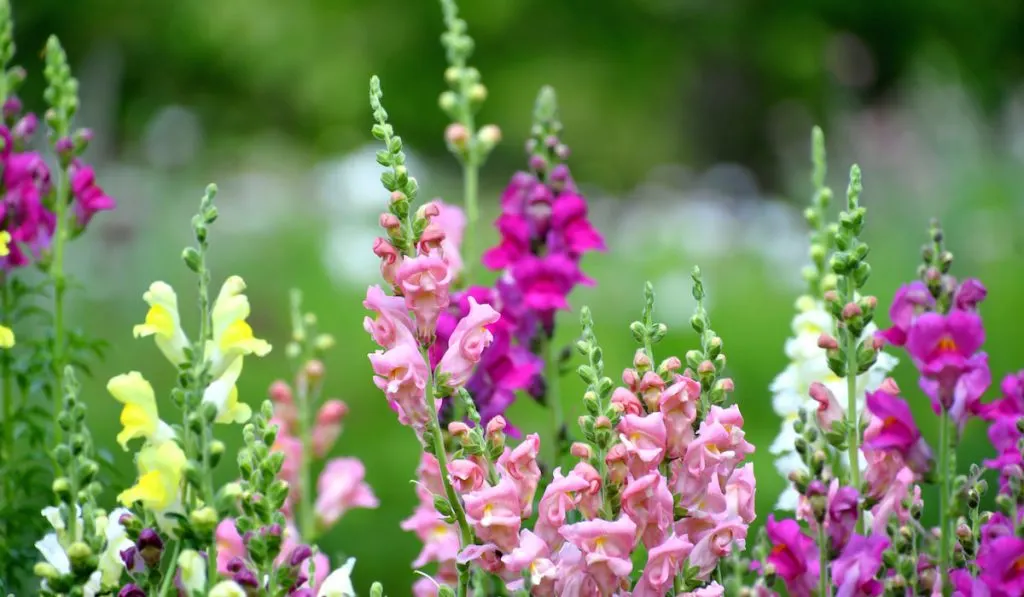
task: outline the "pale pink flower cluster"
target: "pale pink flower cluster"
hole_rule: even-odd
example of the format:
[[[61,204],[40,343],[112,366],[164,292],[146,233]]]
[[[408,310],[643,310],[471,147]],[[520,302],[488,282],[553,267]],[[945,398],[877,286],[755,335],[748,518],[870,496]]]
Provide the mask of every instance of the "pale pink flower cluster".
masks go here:
[[[428,219],[424,230],[415,245],[415,255],[401,255],[388,240],[378,238],[375,250],[382,257],[381,272],[395,294],[389,294],[376,285],[368,288],[364,306],[377,315],[365,317],[364,328],[382,349],[369,355],[377,387],[383,391],[400,422],[415,429],[419,435],[436,416],[441,403],[440,397],[434,397],[428,406],[426,394],[432,378],[449,390],[464,386],[493,337],[487,327],[498,320],[499,314],[490,305],[478,303],[470,296],[468,313],[456,326],[436,372],[431,372],[424,351],[433,343],[439,315],[449,305],[451,284],[462,262],[458,254],[458,242],[461,238],[460,211],[456,208],[435,202],[427,205],[418,216]],[[390,214],[385,214],[381,220],[389,219]]]
[[[670,359],[656,372],[645,366],[641,350],[636,361],[642,366],[624,372],[625,386],[613,391],[610,408],[618,423],[599,415],[594,426],[611,439],[602,463],[598,444],[575,443],[571,453],[581,459],[568,472],[556,467],[536,506],[536,525],[528,529],[541,474],[536,460],[541,440],[532,434],[516,447],[505,447],[491,467],[485,455],[464,457],[450,462],[450,480],[461,498],[476,542],[460,549],[457,527],[444,523],[434,506],[433,495],[442,495],[437,462],[427,454],[420,465],[419,506],[402,528],[416,532],[425,545],[413,566],[439,563],[438,574],[415,584],[416,597],[436,595],[438,584],[456,584],[456,563],[469,562],[504,581],[509,592],[528,588],[531,595],[660,597],[673,590],[676,577],[688,566],[696,569],[698,579],[706,582],[721,559],[736,550],[744,550],[748,524],[754,520],[755,481],[752,464],[742,462],[755,448],[744,438],[743,419],[737,407],[710,406],[703,420],[698,419],[701,387],[689,370],[679,375],[679,359]],[[486,444],[492,447],[504,442],[502,418],[496,418],[486,431]],[[634,587],[634,553],[643,548],[647,553],[646,563]],[[690,595],[723,595],[723,587],[711,582]],[[467,430],[453,429],[455,437],[467,437]]]

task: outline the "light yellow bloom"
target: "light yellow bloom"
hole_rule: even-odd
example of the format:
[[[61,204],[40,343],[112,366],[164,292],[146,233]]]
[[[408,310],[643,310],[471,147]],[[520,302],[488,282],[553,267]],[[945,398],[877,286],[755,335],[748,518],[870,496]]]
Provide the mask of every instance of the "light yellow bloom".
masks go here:
[[[110,379],[107,385],[108,392],[119,402],[125,405],[119,418],[123,428],[116,438],[119,444],[126,450],[128,441],[137,438],[144,438],[157,445],[173,438],[174,433],[170,426],[159,419],[155,395],[152,386],[139,372],[132,372],[116,376]]]
[[[135,338],[153,336],[158,347],[170,362],[175,365],[180,365],[186,361],[185,349],[191,344],[182,328],[179,314],[177,297],[172,287],[161,281],[153,282],[148,290],[142,297],[150,306],[143,324],[134,326],[133,333]]]
[[[214,422],[223,424],[236,423],[242,424],[248,421],[253,413],[249,406],[238,399],[237,381],[241,373],[243,365],[243,357],[237,357],[228,367],[222,376],[207,387],[202,398],[203,403],[210,403],[216,406],[218,415]]]
[[[229,580],[225,580],[212,587],[207,597],[246,597],[247,593],[242,588],[239,584],[234,581]]]
[[[179,489],[187,462],[187,457],[175,441],[165,441],[159,444],[149,444],[141,449],[137,458],[139,477],[136,485],[120,493],[117,500],[126,507],[140,501],[144,507],[158,513],[166,510],[178,503]]]
[[[250,305],[247,297],[244,293],[246,286],[241,277],[231,276],[225,281],[213,306],[212,313],[213,340],[207,347],[212,365],[212,375],[216,378],[221,376],[236,358],[252,354],[263,357],[271,351],[271,344],[254,336],[252,329],[246,321],[250,313]]]
[[[326,577],[317,594],[317,597],[355,597],[355,593],[351,579],[351,574],[356,562],[355,558],[349,558],[344,565],[333,571]]]
[[[6,326],[0,325],[0,348],[10,348],[14,346],[15,342],[15,336],[12,330]]]
[[[12,239],[10,233],[7,231],[0,231],[0,257],[4,257],[8,256],[10,252],[9,245]]]
[[[206,563],[204,558],[196,551],[191,549],[187,549],[182,551],[178,558],[178,565],[181,576],[181,581],[186,593],[192,595],[198,594],[201,595],[205,593],[206,585]]]
[[[98,570],[101,574],[103,584],[108,586],[117,584],[121,577],[125,567],[120,555],[122,551],[131,548],[134,544],[127,536],[126,531],[120,523],[121,517],[126,514],[131,514],[129,510],[122,508],[117,508],[104,519],[97,519],[97,527],[105,535],[105,545],[98,564]]]

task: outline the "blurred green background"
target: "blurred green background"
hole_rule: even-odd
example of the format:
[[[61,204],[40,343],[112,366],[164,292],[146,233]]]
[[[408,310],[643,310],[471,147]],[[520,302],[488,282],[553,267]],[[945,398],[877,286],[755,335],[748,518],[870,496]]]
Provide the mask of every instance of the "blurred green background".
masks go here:
[[[850,162],[863,166],[874,274],[868,288],[886,305],[897,285],[913,277],[929,217],[941,217],[957,260],[954,273],[982,277],[992,293],[984,308],[994,380],[1021,366],[1019,308],[1024,292],[1020,273],[1024,184],[1023,3],[994,0],[976,2],[893,0],[886,2],[713,0],[635,0],[628,2],[494,0],[461,6],[478,47],[473,60],[490,92],[478,122],[500,124],[505,138],[483,171],[484,223],[493,219],[501,186],[521,164],[533,98],[542,83],[557,87],[574,173],[591,199],[594,218],[612,249],[584,263],[599,285],[574,294],[573,305],[591,304],[610,370],[628,365],[634,348],[627,325],[639,315],[644,280],[655,282],[658,317],[673,327],[658,356],[681,355],[697,342],[689,327],[689,269],[698,262],[706,275],[712,323],[722,336],[755,455],[760,521],[768,514],[782,485],[766,449],[778,428],[767,387],[787,361],[782,353],[806,251],[800,210],[809,190],[808,132],[815,122],[826,127],[835,194],[842,196]],[[371,384],[361,298],[378,273],[370,248],[386,193],[378,186],[369,130],[367,78],[380,74],[391,119],[406,141],[424,195],[459,199],[458,172],[440,137],[446,122],[435,101],[444,87],[440,8],[435,2],[324,0],[288,3],[265,0],[177,0],[173,2],[13,0],[20,62],[31,72],[24,101],[38,108],[41,47],[50,32],[62,37],[82,86],[81,123],[97,131],[89,158],[98,165],[101,183],[121,202],[117,212],[98,217],[87,236],[73,245],[70,265],[85,287],[74,294],[72,320],[112,345],[86,386],[94,434],[119,464],[109,495],[133,480],[132,457],[115,446],[118,407],[103,389],[108,377],[133,369],[144,373],[166,396],[174,373],[150,341],[131,340],[131,326],[146,314],[140,294],[157,278],[173,284],[187,307],[193,282],[178,256],[189,239],[189,219],[207,182],[219,182],[222,217],[212,233],[216,282],[237,273],[249,283],[254,330],[277,345],[270,357],[247,365],[241,384],[242,399],[258,405],[271,381],[289,374],[282,351],[288,337],[287,290],[297,286],[339,345],[328,361],[329,393],[348,402],[352,411],[335,453],[361,457],[382,507],[349,513],[321,544],[327,554],[357,556],[356,588],[381,578],[392,596],[406,593],[419,541],[397,527],[416,502],[410,483],[417,460],[417,444]],[[934,424],[908,363],[897,373],[931,438]],[[522,429],[550,429],[544,410],[522,400],[509,416]],[[970,424],[960,464],[989,453],[982,426]],[[561,388],[570,414],[579,413],[580,382],[566,377]],[[558,341],[569,343],[578,331],[575,312],[559,319]],[[222,436],[234,451],[241,429],[223,428]],[[218,469],[224,482],[236,477],[232,458]],[[489,246],[496,238],[489,228],[479,231]]]

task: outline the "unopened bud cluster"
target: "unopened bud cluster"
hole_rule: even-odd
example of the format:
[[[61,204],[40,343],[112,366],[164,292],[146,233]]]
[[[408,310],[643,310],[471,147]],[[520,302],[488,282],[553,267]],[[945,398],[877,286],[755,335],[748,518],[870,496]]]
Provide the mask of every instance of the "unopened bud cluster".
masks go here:
[[[704,416],[712,406],[723,406],[734,388],[733,379],[723,376],[727,361],[723,349],[722,339],[711,327],[710,319],[704,305],[705,294],[700,269],[695,266],[691,275],[693,282],[692,294],[697,303],[696,311],[689,322],[700,339],[701,348],[688,351],[685,356],[687,369],[683,374],[700,382],[701,388],[700,415]]]

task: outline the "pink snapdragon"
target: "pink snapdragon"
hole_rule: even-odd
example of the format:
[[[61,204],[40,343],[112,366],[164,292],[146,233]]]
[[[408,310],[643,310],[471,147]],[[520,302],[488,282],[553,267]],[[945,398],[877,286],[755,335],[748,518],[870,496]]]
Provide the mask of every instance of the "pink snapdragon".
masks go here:
[[[348,407],[342,400],[332,399],[323,403],[318,411],[312,433],[313,451],[316,456],[322,458],[331,450],[341,433],[343,420],[348,412]]]
[[[538,434],[530,434],[518,445],[514,448],[507,447],[496,463],[498,469],[501,474],[515,485],[520,499],[520,507],[523,517],[528,518],[532,514],[534,497],[541,477],[541,473],[537,460],[540,449],[540,438]]]
[[[574,509],[580,500],[580,493],[588,489],[591,485],[585,479],[571,472],[568,476],[563,476],[560,469],[556,468],[553,472],[553,478],[546,488],[538,504],[538,517],[534,532],[555,549],[561,545],[561,537],[559,530],[566,522],[568,512]]]
[[[623,515],[614,521],[596,519],[563,526],[559,531],[563,538],[577,548],[584,556],[587,572],[602,590],[611,592],[620,587],[622,580],[628,577],[632,570],[632,563],[630,556],[635,545],[637,526],[628,516]]]
[[[658,408],[663,415],[667,434],[667,458],[680,458],[685,454],[687,446],[692,442],[695,436],[693,425],[697,416],[697,406],[700,396],[700,383],[691,378],[679,375],[673,384],[664,389],[660,394],[658,400]]]
[[[479,463],[464,458],[453,460],[448,464],[450,481],[458,493],[463,494],[475,491],[483,487],[485,481],[486,473]]]
[[[401,296],[388,296],[378,285],[369,286],[363,305],[366,309],[376,312],[377,318],[365,317],[363,327],[371,336],[376,343],[385,349],[390,349],[401,344],[415,344],[413,326],[405,301]]]
[[[317,483],[318,493],[314,507],[317,518],[324,527],[330,527],[347,511],[354,508],[376,508],[380,503],[365,481],[365,467],[358,458],[336,458],[329,461],[321,473]]]
[[[895,392],[899,390],[890,382],[878,390],[867,394],[866,405],[873,417],[869,427],[865,432],[864,445],[866,449],[896,452],[901,456],[906,465],[919,474],[927,472],[932,464],[932,454],[914,420],[908,405]]]
[[[795,520],[788,519],[777,523],[773,515],[769,515],[766,524],[767,535],[773,546],[766,561],[773,566],[776,572],[784,582],[789,593],[794,597],[809,597],[816,587],[819,571],[818,549],[813,539],[803,533]]]
[[[455,389],[464,386],[472,374],[475,366],[480,361],[483,351],[493,342],[493,335],[486,327],[499,321],[500,315],[490,305],[477,303],[473,297],[469,297],[469,313],[458,323],[448,339],[448,348],[440,360],[439,373],[445,384]]]
[[[627,452],[627,465],[631,474],[635,477],[639,477],[656,468],[660,463],[665,453],[667,438],[664,416],[659,411],[645,416],[631,415],[624,415],[618,425],[619,437]]]
[[[504,552],[511,551],[517,545],[522,516],[518,487],[510,478],[504,478],[495,486],[487,486],[464,496],[465,508],[467,520],[481,540],[493,543]]]
[[[509,553],[502,556],[501,560],[507,572],[511,574],[528,574],[530,578],[531,590],[531,595],[553,595],[554,583],[557,576],[557,569],[551,558],[551,549],[545,541],[527,529],[523,529],[520,534],[519,545]],[[526,583],[522,578],[507,584],[508,591],[519,591],[524,589]]]
[[[427,409],[425,391],[429,373],[426,362],[414,344],[402,343],[386,351],[377,351],[369,355],[372,367],[375,374],[374,381],[375,385],[384,392],[392,408],[398,412],[400,423],[411,426],[418,431],[422,431],[433,416]],[[435,399],[433,407],[436,411],[440,406],[440,399]]]
[[[876,597],[882,594],[884,587],[879,578],[883,568],[882,554],[890,545],[889,540],[883,535],[873,535],[866,537],[854,535],[833,565],[831,570],[833,582],[838,589],[837,595],[856,597]]]
[[[684,537],[674,535],[666,538],[662,543],[649,549],[647,562],[642,575],[632,594],[633,597],[662,597],[673,588],[673,581],[680,572],[694,546]]]
[[[411,516],[401,522],[400,529],[415,533],[423,544],[422,549],[412,564],[416,569],[432,562],[444,563],[449,562],[454,562],[460,548],[460,542],[458,532],[454,525],[444,522],[440,514],[435,510],[432,499],[428,502],[422,500]]]
[[[622,510],[637,524],[638,536],[648,548],[660,545],[673,521],[674,515],[672,494],[668,490],[666,479],[659,472],[651,472],[641,477],[629,481],[621,496]]]
[[[77,159],[73,159],[68,168],[68,173],[73,201],[73,208],[79,229],[84,228],[97,212],[112,210],[116,207],[116,201],[104,192],[102,188],[96,183],[95,174],[92,167],[85,164]]]
[[[402,291],[407,308],[415,314],[417,338],[425,344],[433,337],[440,311],[449,305],[449,286],[452,280],[452,275],[448,265],[439,254],[426,254],[403,259],[397,271],[395,280],[398,288]]]
[[[831,431],[833,424],[845,419],[845,412],[833,393],[823,384],[819,382],[813,382],[810,386],[809,395],[818,405],[815,412],[815,416],[819,427],[825,431]]]

